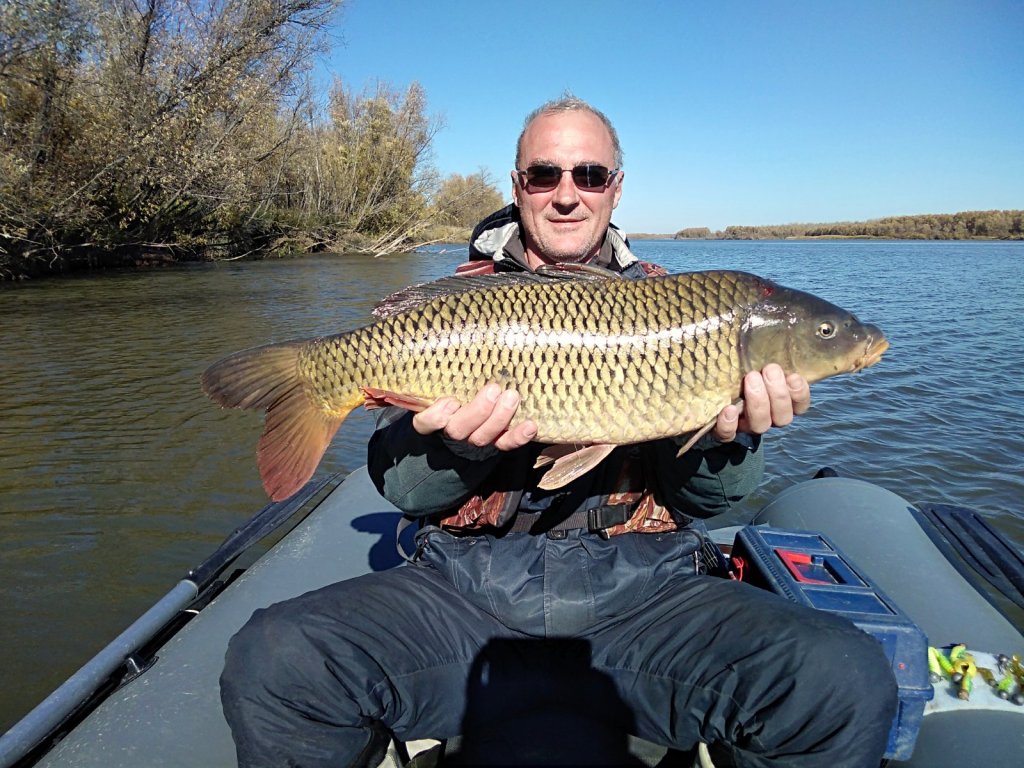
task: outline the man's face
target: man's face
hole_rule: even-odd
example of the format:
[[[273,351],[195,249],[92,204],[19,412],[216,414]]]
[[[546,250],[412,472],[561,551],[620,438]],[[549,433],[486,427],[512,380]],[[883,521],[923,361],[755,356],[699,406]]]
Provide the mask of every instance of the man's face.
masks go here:
[[[606,187],[595,189],[578,188],[569,173],[564,173],[555,189],[537,190],[528,184],[522,186],[519,174],[513,171],[513,198],[520,211],[528,263],[535,268],[541,264],[587,260],[599,251],[613,211],[621,195],[622,176],[621,171]],[[519,165],[520,169],[539,164],[555,165],[567,170],[582,164],[598,164],[614,170],[614,146],[609,132],[599,118],[586,110],[541,114],[532,122],[523,136]]]

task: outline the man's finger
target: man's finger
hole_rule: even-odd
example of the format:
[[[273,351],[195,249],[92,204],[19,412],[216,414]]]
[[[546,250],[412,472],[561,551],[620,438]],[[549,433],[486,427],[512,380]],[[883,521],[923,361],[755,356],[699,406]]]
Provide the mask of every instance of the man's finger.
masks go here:
[[[811,397],[810,386],[804,377],[798,374],[790,374],[786,380],[790,393],[792,404],[793,413],[800,416],[808,411],[811,403]]]
[[[453,415],[460,409],[460,403],[453,398],[442,398],[413,416],[412,423],[416,432],[425,435],[444,429]]]
[[[499,395],[493,404],[493,408],[490,414],[466,439],[470,444],[480,447],[493,444],[508,429],[509,425],[517,410],[520,400],[519,394],[514,390],[507,390]]]
[[[778,364],[769,364],[763,370],[763,377],[769,401],[771,420],[771,425],[779,427],[791,424],[793,417],[793,407],[792,398],[784,372]]]
[[[739,421],[739,409],[734,405],[727,405],[720,413],[716,421],[712,434],[715,439],[723,443],[732,442],[735,438],[738,431]]]
[[[743,388],[743,394],[745,405],[743,416],[745,430],[755,434],[764,434],[772,426],[771,404],[762,373],[758,371],[751,371],[744,377]]]
[[[527,420],[502,434],[494,443],[499,450],[506,451],[516,449],[525,445],[534,439],[537,434],[537,425],[531,420]]]
[[[448,421],[445,428],[445,434],[450,438],[457,440],[466,440],[484,423],[494,410],[496,402],[501,394],[501,386],[492,383],[486,386],[468,403],[462,406]]]

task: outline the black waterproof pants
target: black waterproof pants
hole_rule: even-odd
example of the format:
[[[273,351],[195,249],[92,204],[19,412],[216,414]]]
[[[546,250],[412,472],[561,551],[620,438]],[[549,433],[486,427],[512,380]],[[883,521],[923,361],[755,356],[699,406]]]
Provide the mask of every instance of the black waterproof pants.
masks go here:
[[[230,643],[221,683],[223,704],[242,766],[341,766],[365,764],[377,758],[381,735],[390,732],[400,739],[466,737],[467,763],[625,763],[625,733],[687,751],[699,741],[732,745],[740,765],[878,766],[896,709],[896,685],[880,643],[839,617],[798,606],[749,585],[693,574],[693,533],[626,535],[607,540],[578,530],[561,539],[515,533],[499,540],[484,537],[459,538],[428,528],[419,537],[425,548],[421,562],[339,583],[257,612]]]

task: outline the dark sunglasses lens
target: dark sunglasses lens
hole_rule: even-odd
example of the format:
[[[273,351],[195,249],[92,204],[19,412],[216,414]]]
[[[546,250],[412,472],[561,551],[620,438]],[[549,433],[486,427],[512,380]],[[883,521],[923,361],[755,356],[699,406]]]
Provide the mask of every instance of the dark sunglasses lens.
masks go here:
[[[572,168],[572,176],[576,185],[583,188],[592,188],[605,186],[608,180],[610,173],[609,169],[601,165],[582,165]]]
[[[581,188],[597,188],[604,187],[612,174],[607,167],[600,165],[587,164],[574,167],[571,172],[574,183]],[[536,189],[546,190],[556,187],[560,182],[563,171],[560,167],[552,165],[534,165],[527,168],[525,173],[527,183]]]
[[[527,182],[537,188],[544,189],[552,188],[558,185],[561,177],[561,168],[551,165],[535,165],[527,168],[526,173]]]

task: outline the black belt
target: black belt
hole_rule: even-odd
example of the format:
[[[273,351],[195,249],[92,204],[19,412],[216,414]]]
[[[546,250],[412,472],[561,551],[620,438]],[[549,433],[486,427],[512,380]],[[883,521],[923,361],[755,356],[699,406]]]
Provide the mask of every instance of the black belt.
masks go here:
[[[527,532],[535,535],[546,534],[549,538],[560,539],[564,538],[570,530],[586,530],[607,536],[606,530],[625,523],[631,518],[635,510],[635,504],[608,505],[586,510],[578,510],[560,521],[552,522],[550,513],[518,511],[508,532]]]

